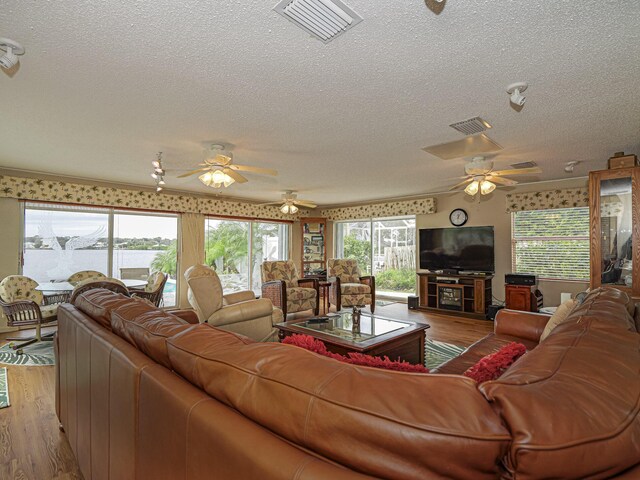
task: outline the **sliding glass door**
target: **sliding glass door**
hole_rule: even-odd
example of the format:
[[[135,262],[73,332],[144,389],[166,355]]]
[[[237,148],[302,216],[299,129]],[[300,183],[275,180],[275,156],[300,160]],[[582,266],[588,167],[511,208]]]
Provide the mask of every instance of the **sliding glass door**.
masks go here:
[[[109,277],[146,280],[151,272],[162,271],[170,276],[163,293],[164,306],[174,306],[176,302],[178,219],[177,215],[147,213],[101,208],[60,205],[28,202],[24,208],[23,274],[39,282],[65,281],[74,273],[86,270],[98,271]]]
[[[402,298],[415,293],[416,276],[415,251],[415,217],[393,217],[395,218],[374,219],[366,221],[336,222],[335,227],[335,258],[355,258],[364,274],[372,274],[376,276],[376,287],[377,295]]]
[[[74,273],[83,270],[95,270],[109,276],[109,222],[110,216],[108,210],[40,204],[27,204],[24,214],[23,263],[22,273],[38,282],[65,281]]]
[[[270,222],[253,222],[208,218],[205,224],[205,263],[215,269],[219,276],[222,283],[223,289],[226,293],[251,289],[257,294],[261,294],[261,266],[263,261],[270,260],[288,260],[288,254],[289,224]]]

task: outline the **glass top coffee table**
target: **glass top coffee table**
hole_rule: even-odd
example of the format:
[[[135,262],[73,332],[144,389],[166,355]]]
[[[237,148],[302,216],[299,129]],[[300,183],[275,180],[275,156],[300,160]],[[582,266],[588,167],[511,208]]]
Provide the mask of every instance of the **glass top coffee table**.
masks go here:
[[[379,356],[387,356],[392,360],[400,359],[415,364],[424,364],[424,349],[425,331],[430,325],[401,320],[396,320],[361,311],[360,328],[353,328],[353,313],[349,311],[343,311],[322,317],[315,317],[295,320],[278,324],[279,336],[281,340],[292,334],[306,334],[323,341],[329,351],[345,355],[349,352],[356,352]]]

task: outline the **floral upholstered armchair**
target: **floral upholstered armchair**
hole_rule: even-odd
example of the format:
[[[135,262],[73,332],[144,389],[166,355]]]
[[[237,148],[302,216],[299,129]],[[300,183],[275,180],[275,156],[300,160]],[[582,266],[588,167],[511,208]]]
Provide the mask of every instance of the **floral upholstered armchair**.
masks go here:
[[[34,279],[20,275],[11,275],[0,281],[0,305],[10,327],[17,327],[31,325],[36,325],[36,338],[13,347],[17,349],[40,340],[52,340],[49,338],[41,338],[41,328],[42,324],[56,321],[58,304],[45,305],[43,294],[35,288],[39,285]]]
[[[317,279],[300,279],[294,261],[287,261],[264,261],[261,268],[262,280],[262,296],[271,300],[274,306],[279,307],[283,312],[285,322],[287,314],[312,310],[314,315],[319,315],[319,285]]]
[[[355,306],[360,307],[366,305],[370,306],[371,314],[375,309],[375,276],[362,276],[356,260],[352,259],[329,259],[327,263],[328,268],[327,273],[329,282],[331,282],[330,293],[330,303],[336,306],[336,312],[347,306]]]
[[[85,271],[80,271],[73,274],[67,280],[69,283],[76,284],[89,280],[97,280],[106,278],[106,275],[97,271],[87,270]]]

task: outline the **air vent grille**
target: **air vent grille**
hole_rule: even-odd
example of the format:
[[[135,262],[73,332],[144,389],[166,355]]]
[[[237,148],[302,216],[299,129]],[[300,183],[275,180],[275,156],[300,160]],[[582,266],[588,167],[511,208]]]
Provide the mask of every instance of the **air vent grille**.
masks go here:
[[[532,168],[537,166],[536,162],[528,161],[527,162],[523,162],[509,165],[514,169],[519,169]]]
[[[465,135],[473,135],[484,132],[488,129],[492,128],[490,124],[484,120],[479,117],[475,117],[473,118],[451,124],[450,126],[461,133]]]
[[[327,43],[354,26],[362,20],[355,12],[338,0],[283,0],[276,5],[273,10],[280,14],[321,41]]]

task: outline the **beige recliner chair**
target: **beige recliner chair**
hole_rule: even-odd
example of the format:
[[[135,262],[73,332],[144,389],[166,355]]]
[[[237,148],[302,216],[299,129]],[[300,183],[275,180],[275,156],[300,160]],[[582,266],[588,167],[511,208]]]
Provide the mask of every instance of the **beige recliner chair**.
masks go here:
[[[219,277],[213,269],[205,265],[194,265],[187,270],[184,275],[188,285],[188,301],[195,310],[201,323],[206,322],[216,327],[244,335],[254,340],[262,342],[277,340],[277,330],[274,325],[283,321],[283,316],[281,311],[273,306],[269,299],[256,299],[253,291],[244,291],[223,295],[223,290]]]

